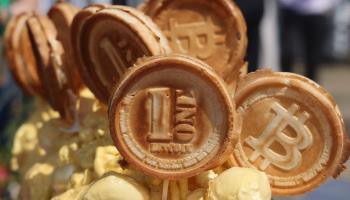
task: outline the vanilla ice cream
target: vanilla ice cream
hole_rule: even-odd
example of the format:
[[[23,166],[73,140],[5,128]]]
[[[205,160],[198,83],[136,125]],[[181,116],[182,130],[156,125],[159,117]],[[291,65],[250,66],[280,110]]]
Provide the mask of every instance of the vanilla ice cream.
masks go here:
[[[150,199],[149,195],[149,191],[142,185],[137,182],[133,179],[127,176],[115,173],[110,173],[92,184],[83,196],[82,200],[148,200]]]
[[[235,167],[227,170],[222,173],[217,177],[209,182],[209,187],[207,193],[208,200],[271,200],[271,190],[268,178],[265,173],[258,171],[254,169],[244,168],[235,168]]]

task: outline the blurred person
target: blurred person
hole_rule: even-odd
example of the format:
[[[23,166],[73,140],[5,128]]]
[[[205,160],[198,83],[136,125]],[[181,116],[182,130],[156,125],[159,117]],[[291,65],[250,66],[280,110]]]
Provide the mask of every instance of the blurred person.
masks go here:
[[[141,0],[127,0],[127,5],[129,6],[136,7],[145,1]]]
[[[10,2],[9,0],[0,0],[0,54],[1,52],[1,43],[2,37],[1,37],[5,29],[5,23],[7,20],[7,10],[9,6]]]
[[[255,71],[257,70],[258,66],[259,54],[261,42],[260,41],[260,26],[262,19],[264,15],[264,0],[235,0],[236,4],[238,5],[241,10],[243,14],[247,24],[248,44],[247,51],[247,55],[248,67],[250,72]]]
[[[304,56],[305,74],[309,79],[317,80],[317,69],[322,61],[324,46],[329,35],[329,30],[331,27],[329,23],[330,21],[329,14],[340,0],[280,0],[280,28],[281,50],[281,59],[282,71],[290,72],[294,69],[292,67],[295,61],[295,43],[296,38],[300,38],[302,51]]]
[[[83,8],[89,5],[99,3],[110,4],[113,2],[110,0],[69,0],[69,2],[78,7]]]
[[[4,29],[6,23],[11,16],[14,16],[24,12],[36,11],[38,7],[39,3],[39,0],[0,0],[0,36],[2,36]]]
[[[343,62],[350,61],[350,0],[343,0],[339,5],[335,8],[333,18],[332,16],[333,21],[332,38],[329,47],[330,50],[327,55],[328,56],[333,60],[339,62]]]
[[[134,7],[138,6],[139,4],[143,2],[143,0],[113,0],[112,3],[115,4],[122,5],[126,5]]]
[[[112,4],[123,5],[127,5],[127,0],[112,0]]]
[[[12,15],[16,15],[25,12],[32,11],[36,11],[39,5],[39,0],[17,0],[15,1],[11,1],[14,3],[11,6],[11,10],[10,10]]]
[[[6,191],[5,192],[6,185],[7,185],[10,178],[10,174],[9,171],[6,166],[2,166],[0,162],[0,199],[4,196]]]

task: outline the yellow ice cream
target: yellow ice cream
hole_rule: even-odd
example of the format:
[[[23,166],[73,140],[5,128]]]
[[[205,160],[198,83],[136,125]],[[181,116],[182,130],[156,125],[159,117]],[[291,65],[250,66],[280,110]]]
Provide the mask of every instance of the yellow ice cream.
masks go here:
[[[28,121],[21,126],[16,135],[13,148],[12,169],[20,173],[23,178],[21,184],[21,197],[30,200],[42,199],[49,200],[161,200],[162,190],[162,180],[145,176],[141,172],[133,170],[127,166],[121,166],[122,157],[115,147],[109,133],[108,126],[107,110],[92,97],[86,95],[80,99],[79,113],[80,129],[79,133],[65,133],[61,128],[69,126],[58,118],[58,114],[52,111],[46,103],[39,101],[36,110]],[[218,175],[223,170],[212,170],[198,175],[191,181],[186,180],[170,181],[168,200],[242,200],[246,199],[253,200],[261,200],[270,199],[271,194],[267,178],[263,173],[250,169],[233,168]]]
[[[133,179],[127,176],[115,173],[110,173],[97,181],[93,183],[83,196],[82,200],[148,200],[150,199],[149,195],[149,191],[142,185],[138,183]]]
[[[209,171],[207,171],[200,174],[196,176],[195,177],[195,183],[196,183],[198,187],[203,188],[208,188],[209,181],[213,180],[214,179],[219,175],[212,170]]]
[[[268,178],[265,173],[258,171],[254,169],[244,168],[235,168],[235,167],[225,171],[216,178],[209,182],[209,187],[207,192],[207,196],[209,200],[271,200],[271,190]]]

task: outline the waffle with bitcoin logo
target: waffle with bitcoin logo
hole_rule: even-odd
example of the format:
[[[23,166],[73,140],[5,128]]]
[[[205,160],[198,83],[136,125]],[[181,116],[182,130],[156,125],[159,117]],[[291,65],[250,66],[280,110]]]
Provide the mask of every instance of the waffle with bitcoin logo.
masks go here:
[[[179,1],[173,0],[148,0],[139,8],[151,17],[164,33],[167,38],[172,49],[176,53],[187,54],[203,61],[210,65],[224,80],[233,91],[235,89],[240,70],[244,65],[244,58],[246,53],[247,43],[246,23],[240,10],[232,0],[217,0],[213,1],[199,0],[183,0]]]
[[[233,144],[234,150],[231,161],[233,166],[253,167],[265,172],[269,175],[274,193],[281,195],[300,194],[307,191],[325,181],[328,176],[336,177],[345,169],[344,165],[349,155],[349,146],[342,117],[334,100],[327,91],[311,80],[295,74],[264,70],[249,74],[240,83],[235,99],[237,106],[237,110],[243,122],[238,144]]]

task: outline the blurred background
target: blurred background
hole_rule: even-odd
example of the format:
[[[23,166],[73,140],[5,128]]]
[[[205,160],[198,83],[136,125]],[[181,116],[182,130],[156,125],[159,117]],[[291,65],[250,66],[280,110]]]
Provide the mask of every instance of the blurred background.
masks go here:
[[[350,72],[350,0],[236,0],[247,21],[249,42],[247,58],[249,62],[249,71],[256,71],[259,65],[264,68],[271,68],[276,71],[290,71],[304,75],[316,81],[328,90],[335,97],[348,127],[350,127]],[[51,0],[0,0],[0,135],[0,200],[1,200],[10,179],[9,162],[13,137],[16,130],[19,126],[28,116],[33,105],[33,100],[29,97],[22,94],[13,81],[8,69],[4,56],[2,41],[3,32],[10,17],[24,11],[34,10],[44,15],[55,1]],[[346,170],[338,181],[331,180],[316,190],[304,196],[291,198],[274,198],[278,199],[345,200],[350,199],[350,170]],[[83,7],[92,3],[109,3],[136,6],[143,0],[71,0],[70,2],[78,6]]]

